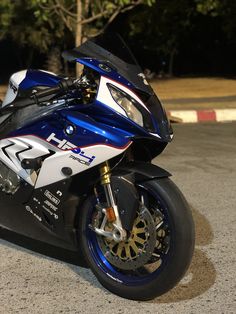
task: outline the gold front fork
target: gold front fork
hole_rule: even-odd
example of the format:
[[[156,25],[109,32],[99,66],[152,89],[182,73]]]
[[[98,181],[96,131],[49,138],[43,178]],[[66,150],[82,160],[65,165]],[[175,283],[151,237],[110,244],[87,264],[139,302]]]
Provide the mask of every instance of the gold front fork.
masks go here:
[[[106,216],[108,221],[113,223],[114,226],[116,230],[116,236],[118,241],[120,241],[125,240],[127,235],[126,230],[123,229],[117,205],[116,205],[111,186],[111,176],[109,163],[106,161],[100,165],[100,169],[101,185],[103,185],[108,205],[109,206],[105,209],[106,211]]]
[[[101,184],[103,185],[110,184],[110,169],[109,164],[106,160],[106,162],[102,163],[100,167]]]

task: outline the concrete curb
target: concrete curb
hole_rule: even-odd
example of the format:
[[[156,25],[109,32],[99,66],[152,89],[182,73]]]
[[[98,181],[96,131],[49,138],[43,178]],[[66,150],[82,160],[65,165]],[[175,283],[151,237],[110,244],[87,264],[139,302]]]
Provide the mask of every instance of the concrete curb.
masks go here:
[[[174,122],[187,123],[194,123],[210,121],[222,122],[227,121],[236,121],[236,109],[212,109],[208,110],[169,110],[168,113],[169,119]]]

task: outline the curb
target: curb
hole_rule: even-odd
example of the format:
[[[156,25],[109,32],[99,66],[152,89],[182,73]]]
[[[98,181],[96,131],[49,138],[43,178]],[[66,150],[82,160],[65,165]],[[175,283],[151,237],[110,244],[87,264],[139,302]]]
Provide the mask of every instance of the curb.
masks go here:
[[[167,113],[170,120],[170,121],[174,122],[187,123],[194,123],[210,121],[221,122],[232,121],[236,121],[236,109],[212,109],[210,110],[169,110]]]

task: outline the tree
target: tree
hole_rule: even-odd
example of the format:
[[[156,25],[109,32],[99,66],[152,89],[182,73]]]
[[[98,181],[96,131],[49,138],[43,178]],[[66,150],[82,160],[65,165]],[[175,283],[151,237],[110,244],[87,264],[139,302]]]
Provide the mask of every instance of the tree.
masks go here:
[[[159,71],[163,67],[169,76],[173,76],[175,61],[182,47],[187,47],[188,43],[193,45],[197,48],[202,45],[202,50],[204,50],[203,46],[207,47],[210,41],[214,46],[218,40],[218,46],[220,46],[222,33],[225,38],[225,42],[232,47],[236,47],[236,25],[235,21],[236,11],[236,1],[228,0],[175,0],[169,1],[163,0],[159,0],[151,7],[137,8],[135,14],[132,10],[128,15],[125,27],[126,31],[133,40],[135,44],[138,42],[140,46],[144,47],[149,60],[146,60],[147,64],[152,58],[149,56],[158,56],[160,61],[157,67]],[[214,25],[218,28],[213,32],[212,30],[212,36],[214,33],[215,39],[209,36],[210,32]],[[194,42],[193,34],[198,36],[198,42]],[[208,27],[204,32],[204,26]],[[162,67],[161,63],[166,65]],[[191,51],[191,46],[188,50]]]
[[[236,30],[235,15],[236,17],[236,2],[231,0],[196,0],[197,6],[197,10],[204,15],[210,15],[213,17],[222,19],[222,27],[225,34],[230,41],[234,44],[236,44],[235,34]]]
[[[66,30],[63,24],[54,21],[52,22],[48,16],[44,15],[37,17],[37,9],[36,4],[32,1],[23,0],[19,1],[3,0],[0,3],[0,22],[1,26],[0,31],[0,39],[10,38],[16,44],[18,53],[22,47],[28,48],[24,50],[26,63],[23,65],[27,67],[30,66],[34,53],[36,50],[42,53],[47,53],[50,47],[62,44],[62,39],[64,36]]]
[[[75,45],[78,46],[82,43],[85,38],[92,36],[102,31],[120,14],[131,10],[138,5],[143,4],[152,5],[156,0],[119,0],[109,1],[99,0],[95,1],[87,0],[38,0],[34,0],[35,4],[37,4],[39,9],[35,13],[39,16],[44,16],[45,14],[52,19],[59,18],[59,19],[69,31],[73,33],[75,37]],[[77,75],[80,70],[79,64],[77,64]]]
[[[130,35],[134,38],[136,42],[140,41],[140,45],[143,44],[144,48],[150,52],[150,54],[162,56],[163,65],[165,62],[167,66],[167,72],[169,76],[173,76],[173,71],[174,59],[179,50],[179,46],[184,37],[190,30],[192,26],[191,23],[192,17],[196,11],[196,4],[191,0],[173,0],[166,3],[166,0],[158,0],[156,4],[151,8],[146,8],[134,15],[131,13],[126,26],[127,26]]]
[[[1,0],[0,5],[0,16],[1,22],[0,39],[9,36],[20,45],[35,48],[42,52],[47,52],[50,47],[57,45],[62,46],[66,36],[73,37],[76,46],[80,45],[83,39],[89,36],[94,35],[103,30],[120,14],[128,11],[141,4],[152,5],[156,0],[115,0],[111,1],[105,0],[98,0],[94,1],[88,0],[33,0],[29,1],[25,0],[17,1],[5,0]]]

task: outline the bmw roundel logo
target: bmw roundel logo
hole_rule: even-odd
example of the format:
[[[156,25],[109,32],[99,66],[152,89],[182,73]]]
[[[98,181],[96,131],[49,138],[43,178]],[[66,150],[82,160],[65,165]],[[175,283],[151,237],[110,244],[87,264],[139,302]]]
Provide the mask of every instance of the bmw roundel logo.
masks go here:
[[[74,126],[70,125],[68,125],[65,130],[65,133],[68,135],[72,135],[73,134],[75,130]]]

